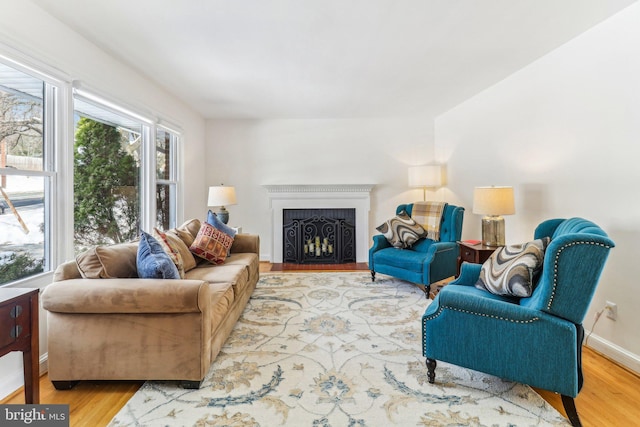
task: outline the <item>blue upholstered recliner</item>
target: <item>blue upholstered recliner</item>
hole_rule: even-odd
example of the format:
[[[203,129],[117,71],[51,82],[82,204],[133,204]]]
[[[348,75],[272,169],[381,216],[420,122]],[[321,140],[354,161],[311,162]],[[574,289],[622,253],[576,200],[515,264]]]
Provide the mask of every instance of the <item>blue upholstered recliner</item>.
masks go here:
[[[581,350],[584,333],[582,324],[610,250],[615,245],[598,225],[580,218],[546,220],[535,229],[534,238],[550,237],[551,241],[545,251],[543,267],[532,295],[526,298],[502,297],[474,287],[480,273],[481,265],[464,263],[459,278],[442,289],[423,315],[423,354],[427,359],[429,382],[434,383],[436,360],[447,362],[561,394],[564,406],[572,425],[580,425],[574,399],[582,387]]]
[[[440,229],[440,240],[436,242],[430,239],[421,239],[410,248],[404,249],[394,248],[383,235],[373,235],[373,245],[369,251],[369,268],[374,282],[376,272],[382,273],[425,286],[425,292],[429,295],[429,285],[440,280],[456,275],[459,250],[457,242],[461,237],[464,212],[464,208],[447,204],[444,209]],[[396,215],[405,210],[411,217],[413,204],[402,204],[397,207]]]

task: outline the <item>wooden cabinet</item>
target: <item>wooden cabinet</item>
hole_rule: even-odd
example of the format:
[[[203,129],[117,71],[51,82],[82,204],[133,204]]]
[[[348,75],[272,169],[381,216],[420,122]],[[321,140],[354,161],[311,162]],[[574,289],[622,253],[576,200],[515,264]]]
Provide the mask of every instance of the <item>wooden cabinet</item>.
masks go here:
[[[23,356],[25,391],[25,404],[39,404],[39,327],[38,323],[39,319],[38,289],[12,288],[0,288],[0,357],[12,351],[21,351]]]

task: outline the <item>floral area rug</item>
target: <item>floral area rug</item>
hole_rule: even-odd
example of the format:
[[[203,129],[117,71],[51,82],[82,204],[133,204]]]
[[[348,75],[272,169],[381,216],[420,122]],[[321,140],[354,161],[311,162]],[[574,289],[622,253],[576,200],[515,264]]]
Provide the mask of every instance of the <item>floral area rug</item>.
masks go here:
[[[181,389],[176,382],[147,381],[111,422],[110,426],[320,426],[567,426],[565,419],[529,387],[440,362],[436,371],[436,384],[428,384],[425,361],[421,353],[421,315],[430,302],[416,285],[379,274],[374,284],[367,272],[353,273],[264,273],[249,303],[199,390]]]

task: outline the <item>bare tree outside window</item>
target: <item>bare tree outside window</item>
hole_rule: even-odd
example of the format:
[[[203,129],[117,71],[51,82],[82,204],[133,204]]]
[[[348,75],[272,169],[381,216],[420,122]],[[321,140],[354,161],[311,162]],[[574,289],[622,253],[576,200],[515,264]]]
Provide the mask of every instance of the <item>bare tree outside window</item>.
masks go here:
[[[43,83],[13,70],[6,74],[13,78],[28,82],[35,93],[39,92],[40,98],[31,94],[13,89],[9,83],[0,82],[0,285],[21,279],[44,271],[45,262],[44,189],[48,181],[46,176],[32,174],[43,171],[43,101],[42,97]]]

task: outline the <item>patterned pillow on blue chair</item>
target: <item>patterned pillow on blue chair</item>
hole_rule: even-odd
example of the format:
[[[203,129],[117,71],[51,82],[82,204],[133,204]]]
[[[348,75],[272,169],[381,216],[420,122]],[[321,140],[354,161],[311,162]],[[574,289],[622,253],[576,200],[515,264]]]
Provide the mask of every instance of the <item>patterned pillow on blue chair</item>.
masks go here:
[[[402,211],[396,216],[386,221],[375,229],[382,233],[392,246],[399,248],[405,248],[410,247],[418,240],[426,235],[426,232],[423,227],[414,220],[404,211]]]
[[[542,268],[545,250],[551,240],[546,237],[525,243],[505,246],[496,250],[482,266],[479,278],[475,285],[478,289],[483,289],[497,295],[521,297],[529,297],[532,293],[536,275]]]

